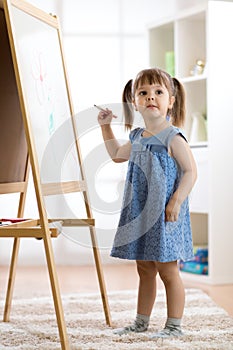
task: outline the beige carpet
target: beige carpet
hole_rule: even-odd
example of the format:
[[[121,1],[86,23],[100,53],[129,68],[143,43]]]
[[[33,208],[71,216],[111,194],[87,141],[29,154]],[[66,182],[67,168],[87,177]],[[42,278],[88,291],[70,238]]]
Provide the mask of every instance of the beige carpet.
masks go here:
[[[106,326],[101,302],[99,294],[75,294],[62,296],[68,333],[72,350],[96,349],[101,350],[122,350],[126,349],[137,350],[151,349],[172,350],[178,349],[203,350],[208,349],[215,350],[226,350],[233,349],[233,318],[229,317],[225,311],[214,304],[208,296],[199,290],[190,289],[186,291],[186,306],[183,327],[185,334],[182,338],[149,341],[147,336],[163,326],[166,314],[164,291],[159,291],[151,322],[149,331],[145,333],[120,336],[114,335],[111,329]],[[35,350],[49,350],[60,349],[59,339],[53,305],[51,297],[41,297],[28,299],[14,299],[11,316],[11,321],[7,323],[0,322],[0,350]],[[136,291],[109,292],[109,300],[114,327],[119,327],[127,324],[135,317]],[[1,298],[0,310],[2,315],[3,309],[3,302]]]

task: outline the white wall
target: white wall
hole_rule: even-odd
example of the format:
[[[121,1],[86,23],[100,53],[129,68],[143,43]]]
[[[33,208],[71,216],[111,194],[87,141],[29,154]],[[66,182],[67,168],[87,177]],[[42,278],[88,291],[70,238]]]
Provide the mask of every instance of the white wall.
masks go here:
[[[92,123],[87,123],[80,135],[81,149],[84,160],[87,164],[87,178],[89,182],[90,197],[96,223],[98,239],[101,250],[103,261],[112,262],[117,261],[108,257],[119,215],[125,169],[125,165],[114,164],[110,162],[105,150],[101,147],[102,139],[96,120],[97,111],[93,110],[93,104],[108,104],[118,113],[123,88],[126,82],[135,76],[138,71],[148,66],[149,56],[147,37],[147,25],[163,17],[170,17],[177,10],[195,5],[203,0],[162,0],[102,0],[30,0],[31,3],[49,13],[57,14],[60,19],[69,79],[75,112],[93,119]],[[64,235],[53,241],[57,264],[85,264],[93,261],[88,233],[83,230],[75,234],[71,233],[68,240]],[[34,239],[22,239],[20,253],[19,264],[44,264],[44,256],[43,243]],[[0,196],[0,203],[1,217],[15,216],[17,211],[17,196],[13,195],[7,196]],[[30,181],[28,196],[25,212],[25,217],[38,217],[32,182]],[[10,256],[12,241],[7,239],[2,239],[0,246],[0,264],[8,264]],[[94,184],[89,179],[93,179],[92,168],[88,169],[88,160],[90,155],[95,158],[101,157],[101,163],[95,168]],[[118,136],[123,139],[128,138],[117,125],[115,129]],[[99,146],[101,154],[94,150]]]

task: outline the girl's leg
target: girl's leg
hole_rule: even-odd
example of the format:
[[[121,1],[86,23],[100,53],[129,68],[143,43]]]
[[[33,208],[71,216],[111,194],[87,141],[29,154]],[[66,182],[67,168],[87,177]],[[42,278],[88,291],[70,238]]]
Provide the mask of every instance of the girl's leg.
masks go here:
[[[158,263],[158,268],[159,274],[164,284],[166,290],[167,306],[167,316],[170,318],[176,318],[181,319],[183,315],[185,299],[185,293],[184,288],[179,272],[177,261],[165,263]]]
[[[185,300],[185,293],[184,288],[179,272],[177,261],[165,263],[157,263],[160,276],[164,284],[166,292],[167,304],[167,321],[164,330],[152,336],[152,337],[166,337],[177,336],[182,335],[181,326],[181,320],[183,315]]]
[[[150,316],[155,301],[156,295],[156,276],[158,271],[157,268],[157,263],[153,261],[137,261],[137,269],[139,277],[138,301],[137,309],[137,313],[143,315]]]
[[[157,266],[155,262],[151,261],[137,261],[137,269],[139,276],[138,302],[136,319],[135,319],[134,323],[130,325],[123,328],[117,329],[113,333],[121,335],[131,332],[145,332],[148,328],[150,316],[154,303],[156,295],[156,282]]]

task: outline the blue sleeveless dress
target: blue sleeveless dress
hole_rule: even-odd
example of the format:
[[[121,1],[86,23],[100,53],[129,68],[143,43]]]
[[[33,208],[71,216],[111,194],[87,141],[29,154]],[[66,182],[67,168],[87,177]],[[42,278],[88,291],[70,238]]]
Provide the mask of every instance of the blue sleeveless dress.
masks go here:
[[[185,261],[193,258],[193,249],[189,210],[188,197],[182,204],[177,222],[165,222],[165,208],[170,198],[177,188],[182,174],[177,163],[168,153],[168,148],[170,143],[174,136],[178,134],[185,138],[180,129],[174,126],[170,126],[159,133],[153,136],[146,138],[142,137],[143,128],[134,129],[130,134],[130,140],[132,144],[132,149],[128,165],[123,201],[120,218],[113,245],[111,256],[123,259],[168,262],[181,259]]]

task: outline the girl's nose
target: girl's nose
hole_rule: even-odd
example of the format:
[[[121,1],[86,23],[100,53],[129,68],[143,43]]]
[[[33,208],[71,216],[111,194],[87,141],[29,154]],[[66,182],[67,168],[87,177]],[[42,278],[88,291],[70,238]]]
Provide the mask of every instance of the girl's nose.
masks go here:
[[[147,100],[149,101],[154,100],[154,97],[152,96],[147,96]]]

